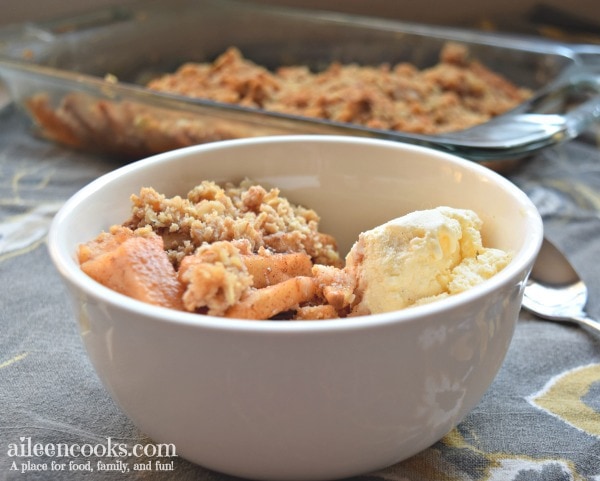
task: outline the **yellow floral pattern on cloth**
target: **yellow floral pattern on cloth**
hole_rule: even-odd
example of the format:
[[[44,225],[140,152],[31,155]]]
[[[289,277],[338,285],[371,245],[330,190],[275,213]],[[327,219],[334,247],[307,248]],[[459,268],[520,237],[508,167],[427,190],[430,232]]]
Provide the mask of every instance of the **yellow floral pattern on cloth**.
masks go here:
[[[26,357],[29,354],[25,352],[13,357],[13,358],[0,362],[0,369],[2,369],[6,368],[15,363],[20,361]]]
[[[502,452],[484,452],[466,440],[460,433],[458,429],[454,429],[435,446],[399,464],[371,474],[373,480],[384,481],[542,481],[586,481],[586,478],[578,473],[572,461],[568,459],[542,457],[536,458],[530,456],[518,455]],[[469,457],[471,468],[466,470],[459,463],[455,463],[444,454],[449,450],[459,452],[461,461]]]
[[[600,364],[592,364],[567,371],[551,379],[541,391],[531,396],[528,400],[534,406],[578,429],[592,436],[600,437],[600,412],[586,402],[585,397],[590,391],[594,383],[600,383]]]
[[[578,472],[576,464],[566,452],[563,456],[550,456],[542,454],[538,456],[516,454],[509,449],[505,451],[483,448],[479,432],[469,431],[461,424],[432,447],[396,465],[370,474],[367,480],[388,481],[580,481],[599,481],[600,475],[589,478]],[[542,388],[526,397],[525,401],[536,410],[563,423],[564,429],[561,433],[565,436],[573,437],[573,430],[593,438],[600,438],[600,410],[589,401],[596,399],[593,389],[600,389],[600,364],[594,363],[572,368],[550,377]]]

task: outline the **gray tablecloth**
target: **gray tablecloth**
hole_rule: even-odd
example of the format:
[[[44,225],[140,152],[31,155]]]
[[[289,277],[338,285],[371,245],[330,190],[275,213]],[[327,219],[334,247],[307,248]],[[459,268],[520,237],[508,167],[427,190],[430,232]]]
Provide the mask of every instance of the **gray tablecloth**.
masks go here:
[[[20,480],[43,479],[74,480],[83,479],[206,480],[225,481],[233,478],[206,470],[178,457],[145,456],[129,457],[106,457],[107,444],[151,446],[153,442],[136,429],[110,398],[89,362],[78,333],[74,314],[66,300],[66,291],[50,261],[45,243],[48,225],[60,205],[87,182],[120,165],[115,160],[69,151],[31,136],[22,118],[11,108],[5,108],[0,116],[0,479]],[[481,402],[459,426],[438,443],[409,460],[383,470],[358,477],[354,481],[495,480],[532,481],[600,480],[600,337],[577,327],[535,320],[523,312],[502,370]],[[531,197],[544,217],[547,236],[563,247],[590,287],[589,314],[600,319],[600,193],[600,150],[586,142],[574,141],[529,159],[507,175]],[[34,446],[100,446],[99,456],[61,456]],[[82,472],[88,460],[94,472]],[[158,461],[173,471],[159,470]],[[98,468],[97,462],[114,464]],[[134,464],[145,470],[134,471]]]

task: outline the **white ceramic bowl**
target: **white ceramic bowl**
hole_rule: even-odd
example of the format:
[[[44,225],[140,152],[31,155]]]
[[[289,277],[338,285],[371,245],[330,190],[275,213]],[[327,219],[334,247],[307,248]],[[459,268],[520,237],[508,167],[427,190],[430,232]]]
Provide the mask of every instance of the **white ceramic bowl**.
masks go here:
[[[478,403],[499,370],[512,337],[520,307],[524,285],[542,241],[542,222],[536,209],[523,192],[497,173],[471,162],[429,149],[385,141],[342,137],[294,136],[239,140],[207,144],[166,153],[119,168],[84,187],[65,204],[52,224],[48,242],[52,259],[68,285],[84,342],[96,371],[116,401],[137,426],[157,442],[174,443],[179,455],[208,468],[246,478],[304,481],[352,476],[399,462],[440,440]],[[148,185],[168,195],[183,194],[202,180],[239,181],[245,175],[264,185],[279,187],[292,202],[304,204],[322,215],[322,229],[336,237],[344,255],[362,231],[414,210],[444,205],[475,210],[484,221],[484,244],[512,251],[515,258],[500,274],[471,290],[439,302],[391,313],[329,321],[278,322],[223,319],[154,307],[126,297],[97,284],[80,270],[75,259],[76,246],[129,216],[129,195]]]

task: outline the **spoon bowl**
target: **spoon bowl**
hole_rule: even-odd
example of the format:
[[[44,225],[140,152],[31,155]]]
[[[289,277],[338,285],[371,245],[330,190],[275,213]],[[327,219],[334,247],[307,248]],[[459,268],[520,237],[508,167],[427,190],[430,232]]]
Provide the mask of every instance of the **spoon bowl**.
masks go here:
[[[600,323],[589,317],[585,311],[588,295],[587,287],[563,253],[545,238],[533,268],[524,292],[522,307],[537,316],[546,320],[571,322],[587,326],[600,332]]]

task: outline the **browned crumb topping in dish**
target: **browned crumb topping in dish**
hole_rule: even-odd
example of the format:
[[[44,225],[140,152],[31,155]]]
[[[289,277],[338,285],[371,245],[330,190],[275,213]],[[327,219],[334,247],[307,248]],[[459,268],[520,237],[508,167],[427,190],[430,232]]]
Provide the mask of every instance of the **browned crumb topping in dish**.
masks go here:
[[[517,86],[469,56],[469,51],[464,45],[448,42],[440,54],[440,62],[435,66],[420,70],[410,62],[393,65],[366,66],[334,62],[325,71],[313,73],[305,66],[282,67],[273,72],[245,58],[236,47],[230,48],[211,63],[186,63],[175,72],[152,80],[147,86],[153,90],[229,103],[281,113],[363,125],[371,128],[429,134],[461,130],[482,123],[517,106],[531,95],[531,91]]]
[[[239,184],[228,183],[222,186],[212,181],[204,181],[188,192],[187,197],[167,197],[150,187],[141,189],[140,194],[132,196],[132,215],[123,225],[132,230],[149,227],[162,237],[169,259],[177,267],[184,256],[189,255],[205,243],[211,244],[218,241],[243,241],[248,244],[247,251],[256,252],[262,247],[274,252],[305,252],[315,263],[339,265],[341,261],[332,237],[318,231],[319,217],[315,211],[291,203],[281,195],[278,188],[267,189],[246,179]]]
[[[471,57],[465,46],[449,42],[441,51],[439,64],[420,70],[409,62],[393,65],[365,66],[335,62],[322,72],[312,72],[305,66],[288,66],[271,71],[243,57],[238,49],[230,48],[212,63],[187,63],[175,72],[153,80],[146,86],[154,91],[239,105],[263,112],[272,112],[390,131],[432,135],[465,129],[482,123],[517,106],[532,94],[529,90],[517,86]],[[26,105],[42,134],[47,138],[73,148],[109,153],[127,158],[138,158],[182,147],[220,140],[289,133],[288,127],[267,123],[247,122],[243,119],[206,115],[125,99],[102,98],[83,92],[71,91],[58,100],[48,93],[40,92],[28,98]],[[490,168],[497,169],[499,163],[491,163]]]

